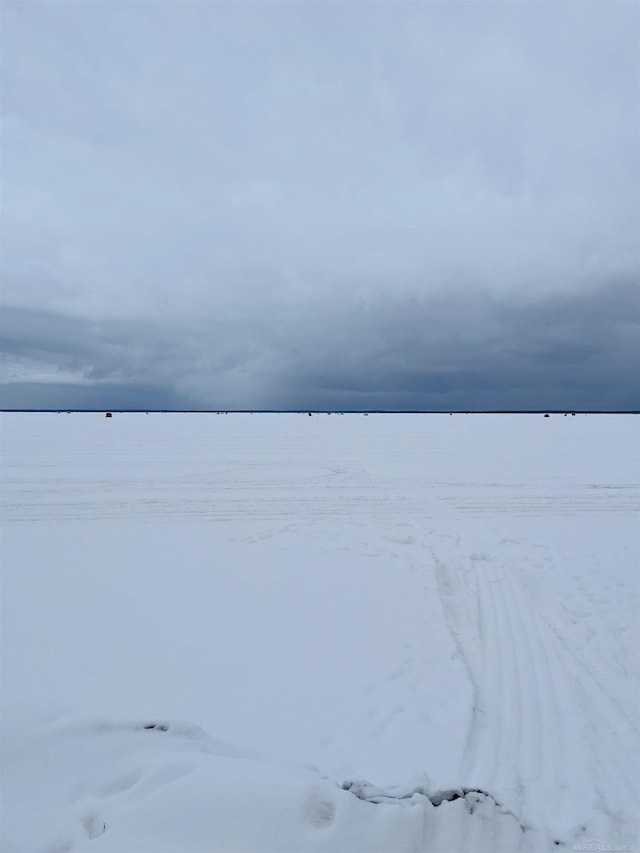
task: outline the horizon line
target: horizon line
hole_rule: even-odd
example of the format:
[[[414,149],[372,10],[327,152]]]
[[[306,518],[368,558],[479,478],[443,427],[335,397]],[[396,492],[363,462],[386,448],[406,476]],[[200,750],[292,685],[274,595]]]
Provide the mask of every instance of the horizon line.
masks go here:
[[[597,409],[496,409],[488,410],[466,409],[427,410],[413,409],[272,409],[148,409],[111,408],[104,407],[87,409],[61,408],[52,409],[36,408],[0,408],[0,413],[105,413],[109,412],[122,414],[133,413],[157,414],[162,413],[198,414],[347,414],[509,414],[560,414],[564,415],[593,414],[640,414],[640,410],[624,409]]]

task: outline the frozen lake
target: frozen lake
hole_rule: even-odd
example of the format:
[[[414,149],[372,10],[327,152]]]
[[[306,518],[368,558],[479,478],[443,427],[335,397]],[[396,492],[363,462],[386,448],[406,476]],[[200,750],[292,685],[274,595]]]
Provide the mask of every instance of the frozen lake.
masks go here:
[[[448,415],[150,414],[5,414],[0,415],[2,446],[2,690],[4,739],[3,840],[7,853],[249,851],[443,851],[586,849],[587,842],[638,846],[639,534],[639,423],[637,416]],[[460,791],[459,798],[436,802],[445,791]]]

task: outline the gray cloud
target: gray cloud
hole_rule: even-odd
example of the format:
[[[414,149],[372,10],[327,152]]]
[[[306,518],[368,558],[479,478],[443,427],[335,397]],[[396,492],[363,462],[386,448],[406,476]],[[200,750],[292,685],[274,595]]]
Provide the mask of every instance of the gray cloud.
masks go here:
[[[413,409],[560,408],[639,409],[640,307],[634,286],[621,284],[587,294],[548,297],[524,305],[478,296],[461,301],[461,294],[416,298],[385,297],[365,307],[351,299],[336,305],[306,301],[295,308],[273,305],[248,328],[244,317],[219,323],[143,325],[138,320],[109,320],[99,325],[42,310],[6,309],[5,326],[12,331],[1,341],[9,365],[14,364],[13,383],[21,400],[29,400],[28,387],[19,374],[21,363],[53,365],[62,376],[76,373],[76,384],[56,385],[60,403],[53,408],[72,408],[71,399],[102,400],[102,407],[117,407],[115,399],[139,400],[135,408],[409,408]],[[30,408],[42,397],[42,385],[33,386]]]
[[[13,410],[37,409],[66,411],[71,410],[133,410],[184,410],[190,408],[190,402],[175,394],[169,388],[158,388],[151,385],[132,385],[128,386],[116,384],[87,385],[68,383],[48,382],[44,383],[32,382],[0,384],[3,408]]]
[[[131,393],[147,400],[141,407],[177,407],[638,408],[636,327],[640,278],[640,84],[638,7],[633,4],[428,4],[22,3],[9,0],[2,9],[3,202],[1,231],[5,401],[18,398],[45,407],[45,400],[97,399],[112,407]]]

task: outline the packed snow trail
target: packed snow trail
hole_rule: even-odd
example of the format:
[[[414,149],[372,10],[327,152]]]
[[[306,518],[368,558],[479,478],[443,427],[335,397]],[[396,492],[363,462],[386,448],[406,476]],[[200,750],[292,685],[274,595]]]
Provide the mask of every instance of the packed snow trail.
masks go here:
[[[489,529],[432,499],[427,509],[427,532],[411,511],[403,513],[425,551],[429,552],[436,567],[439,592],[449,628],[466,664],[476,694],[460,771],[460,789],[488,791],[516,817],[525,831],[549,829],[555,843],[581,844],[594,831],[622,846],[637,838],[639,791],[637,770],[638,750],[637,698],[626,704],[602,686],[596,673],[606,671],[606,661],[586,660],[562,640],[562,622],[553,621],[554,606],[540,583],[524,569],[531,560],[520,545],[498,539]],[[385,494],[389,504],[407,508],[405,498],[389,488],[383,478],[371,487]]]
[[[587,663],[568,650],[554,629],[552,610],[545,601],[546,595],[534,578],[524,576],[521,567],[527,563],[512,545],[487,548],[487,533],[476,529],[464,539],[458,518],[449,537],[443,536],[443,526],[433,533],[429,544],[437,564],[441,593],[449,624],[468,666],[477,693],[461,773],[462,785],[481,787],[509,806],[527,827],[548,826],[556,837],[577,839],[593,825],[607,826],[606,838],[617,838],[620,844],[638,831],[632,816],[638,800],[638,780],[636,772],[637,728],[632,719],[632,708],[625,710],[601,687]]]

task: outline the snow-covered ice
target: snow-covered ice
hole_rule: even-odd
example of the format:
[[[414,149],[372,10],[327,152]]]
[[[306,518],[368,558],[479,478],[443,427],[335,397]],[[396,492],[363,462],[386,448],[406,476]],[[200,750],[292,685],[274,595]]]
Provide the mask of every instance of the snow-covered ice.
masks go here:
[[[2,849],[8,853],[209,853],[217,851],[386,851],[638,850],[639,570],[639,419],[633,416],[449,415],[143,414],[4,414],[0,415],[2,447]]]

